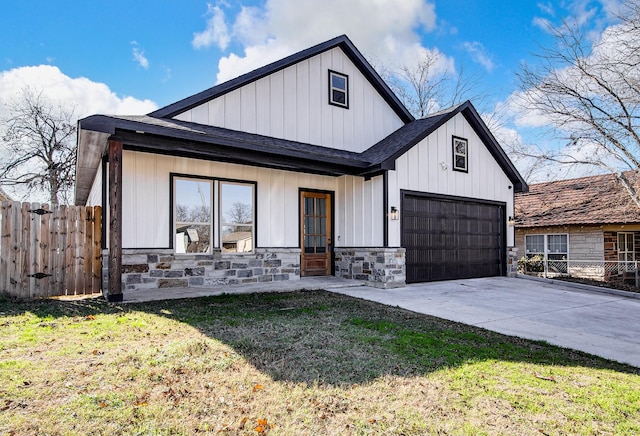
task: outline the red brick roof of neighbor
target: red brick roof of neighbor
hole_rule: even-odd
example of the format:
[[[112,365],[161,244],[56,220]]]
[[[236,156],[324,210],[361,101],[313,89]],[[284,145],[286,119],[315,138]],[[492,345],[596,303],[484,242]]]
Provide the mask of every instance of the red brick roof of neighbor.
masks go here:
[[[640,223],[640,208],[633,201],[625,189],[616,179],[614,174],[603,175],[556,181],[529,185],[529,193],[515,193],[515,227],[536,227],[566,225],[599,224],[621,224]],[[640,182],[640,178],[629,171],[627,176],[630,180]]]

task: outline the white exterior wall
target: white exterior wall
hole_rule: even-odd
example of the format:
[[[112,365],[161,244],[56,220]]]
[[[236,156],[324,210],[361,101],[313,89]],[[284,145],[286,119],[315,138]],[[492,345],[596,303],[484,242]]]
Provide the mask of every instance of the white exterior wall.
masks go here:
[[[267,248],[286,248],[299,247],[299,188],[321,190],[334,192],[335,246],[381,246],[383,237],[382,176],[367,181],[359,177],[331,177],[176,157],[129,151],[125,150],[123,156],[123,248],[169,248],[170,226],[170,173],[257,182],[257,247]]]
[[[220,127],[333,148],[357,152],[364,151],[403,125],[401,120],[340,48],[335,48],[256,81],[176,116],[175,119]],[[349,75],[349,109],[328,104],[328,69]]]
[[[102,206],[102,165],[99,165],[96,172],[86,203],[87,206]]]
[[[457,114],[452,119],[396,160],[396,170],[389,172],[389,207],[394,206],[400,209],[401,205],[400,189],[502,202],[506,203],[506,216],[513,216],[514,198],[513,184],[503,171],[462,114]],[[468,139],[468,173],[453,171],[452,135]],[[389,220],[389,246],[400,246],[401,236],[400,220]],[[514,246],[514,228],[507,225],[507,246]]]

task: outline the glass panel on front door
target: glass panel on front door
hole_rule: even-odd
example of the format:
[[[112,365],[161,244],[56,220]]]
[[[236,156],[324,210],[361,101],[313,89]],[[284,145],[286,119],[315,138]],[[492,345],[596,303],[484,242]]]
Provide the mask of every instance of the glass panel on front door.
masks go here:
[[[301,264],[301,276],[319,276],[331,274],[332,265],[331,256],[331,193],[307,192],[301,192],[301,243],[302,247]]]
[[[327,212],[326,198],[320,198],[306,197],[304,204],[304,251],[308,254],[322,254],[327,252],[327,219],[326,210]]]

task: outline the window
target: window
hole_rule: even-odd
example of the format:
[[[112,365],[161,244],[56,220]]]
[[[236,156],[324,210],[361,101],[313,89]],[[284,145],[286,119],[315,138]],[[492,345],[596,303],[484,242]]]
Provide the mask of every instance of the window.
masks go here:
[[[173,184],[174,247],[176,253],[211,254],[215,247],[226,253],[245,253],[254,251],[255,227],[255,183],[248,183],[181,176],[172,176]]]
[[[467,139],[452,136],[453,162],[453,169],[456,171],[468,172],[468,143]]]
[[[254,209],[253,205],[254,193],[254,185],[248,184],[220,182],[220,202],[222,251],[225,252],[251,252],[253,249],[254,231]]]
[[[617,236],[618,246],[618,260],[621,262],[635,262],[634,233],[630,232],[618,232]],[[634,271],[635,265],[634,263],[625,264],[625,269],[628,271]]]
[[[568,256],[568,234],[550,234],[548,235],[525,235],[525,252],[527,257],[531,258],[538,255],[543,257],[548,260],[567,260]]]
[[[333,71],[329,71],[329,102],[330,104],[346,108],[348,108],[348,76]]]
[[[176,253],[210,253],[213,231],[212,206],[213,181],[204,179],[174,178],[174,187],[175,247]]]
[[[568,247],[568,234],[549,234],[547,235],[525,235],[525,253],[527,258],[532,260],[529,267],[542,268],[537,271],[541,271],[546,267],[549,272],[562,273],[567,273]],[[543,264],[543,260],[549,261]]]

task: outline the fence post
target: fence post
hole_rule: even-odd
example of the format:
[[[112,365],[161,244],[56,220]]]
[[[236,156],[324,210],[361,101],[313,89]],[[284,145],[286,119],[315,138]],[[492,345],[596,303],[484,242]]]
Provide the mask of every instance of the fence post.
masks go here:
[[[638,266],[638,261],[636,261],[635,264],[635,287],[637,288],[639,287],[639,283]]]

